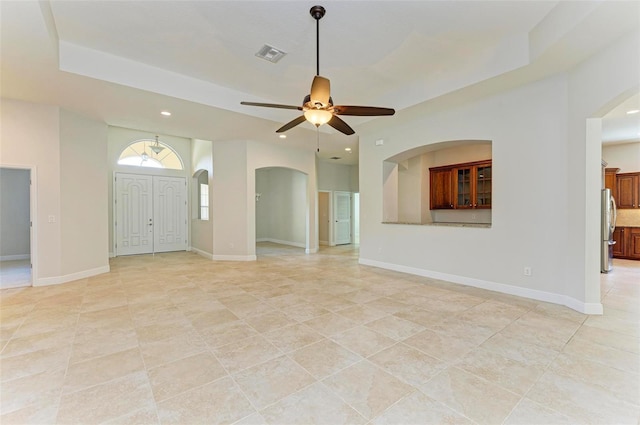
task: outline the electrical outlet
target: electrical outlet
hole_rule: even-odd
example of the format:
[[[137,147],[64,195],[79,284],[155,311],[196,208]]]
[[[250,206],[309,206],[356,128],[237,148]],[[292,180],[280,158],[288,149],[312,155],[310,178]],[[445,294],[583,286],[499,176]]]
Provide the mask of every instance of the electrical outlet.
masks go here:
[[[50,223],[54,223],[56,222],[56,218],[55,215],[49,215],[48,218],[48,222]]]
[[[532,274],[532,268],[530,267],[524,267],[524,271],[523,272],[525,276],[531,276]]]

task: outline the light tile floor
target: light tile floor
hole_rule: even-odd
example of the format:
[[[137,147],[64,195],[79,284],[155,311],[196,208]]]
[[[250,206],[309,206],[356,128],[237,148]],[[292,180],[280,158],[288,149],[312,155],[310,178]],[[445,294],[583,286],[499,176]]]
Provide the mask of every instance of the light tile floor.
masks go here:
[[[113,258],[110,273],[58,286],[4,290],[0,292],[0,422],[4,424],[205,424],[440,424],[444,423],[491,424],[638,424],[640,416],[640,262],[616,261],[613,273],[601,276],[605,315],[588,317],[563,307],[360,265],[354,247],[323,248],[318,255],[305,255],[298,249],[261,243],[256,263],[212,262],[190,252]]]
[[[30,260],[10,260],[8,261],[0,261],[0,289],[30,286],[31,284],[31,273]]]

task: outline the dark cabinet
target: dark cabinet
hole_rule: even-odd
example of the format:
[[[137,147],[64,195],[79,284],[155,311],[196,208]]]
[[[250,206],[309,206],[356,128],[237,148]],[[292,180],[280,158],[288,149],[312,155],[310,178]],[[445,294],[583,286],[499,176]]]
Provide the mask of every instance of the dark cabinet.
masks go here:
[[[492,198],[492,165],[491,160],[469,163],[453,164],[446,166],[430,168],[430,209],[475,209],[479,208],[490,209]]]
[[[617,197],[617,174],[620,170],[620,168],[605,168],[605,188],[609,188],[611,190],[611,194],[615,197]]]
[[[620,258],[624,257],[625,252],[623,238],[624,240],[624,236],[623,229],[625,228],[620,227],[616,227],[613,233],[613,239],[616,243],[612,246],[613,254],[614,258]]]
[[[623,209],[635,209],[640,208],[640,173],[625,173],[617,174],[616,179],[616,197],[617,207]]]
[[[453,208],[452,174],[452,169],[448,168],[449,169],[439,169],[430,171],[430,209],[449,209]]]
[[[618,227],[614,230],[613,237],[616,243],[613,247],[613,256],[617,258],[622,258],[640,260],[640,227]]]

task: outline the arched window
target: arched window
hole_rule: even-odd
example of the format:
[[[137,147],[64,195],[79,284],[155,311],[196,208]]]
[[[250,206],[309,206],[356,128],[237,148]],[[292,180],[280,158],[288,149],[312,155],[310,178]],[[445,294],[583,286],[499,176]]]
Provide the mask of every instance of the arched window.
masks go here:
[[[200,169],[193,174],[195,195],[198,207],[197,212],[197,218],[204,221],[209,220],[209,195],[208,174],[208,170]]]
[[[175,151],[169,146],[159,141],[157,135],[155,139],[143,139],[135,141],[129,144],[121,153],[118,160],[118,165],[124,165],[144,167],[182,170],[184,167],[181,159]]]

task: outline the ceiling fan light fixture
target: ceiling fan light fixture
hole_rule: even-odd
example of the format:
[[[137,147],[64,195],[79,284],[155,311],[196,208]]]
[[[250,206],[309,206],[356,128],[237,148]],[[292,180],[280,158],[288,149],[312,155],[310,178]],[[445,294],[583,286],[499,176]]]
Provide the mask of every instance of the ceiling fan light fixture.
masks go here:
[[[310,122],[316,126],[320,126],[329,122],[334,115],[329,111],[320,109],[309,109],[304,112],[304,116],[306,120]]]

